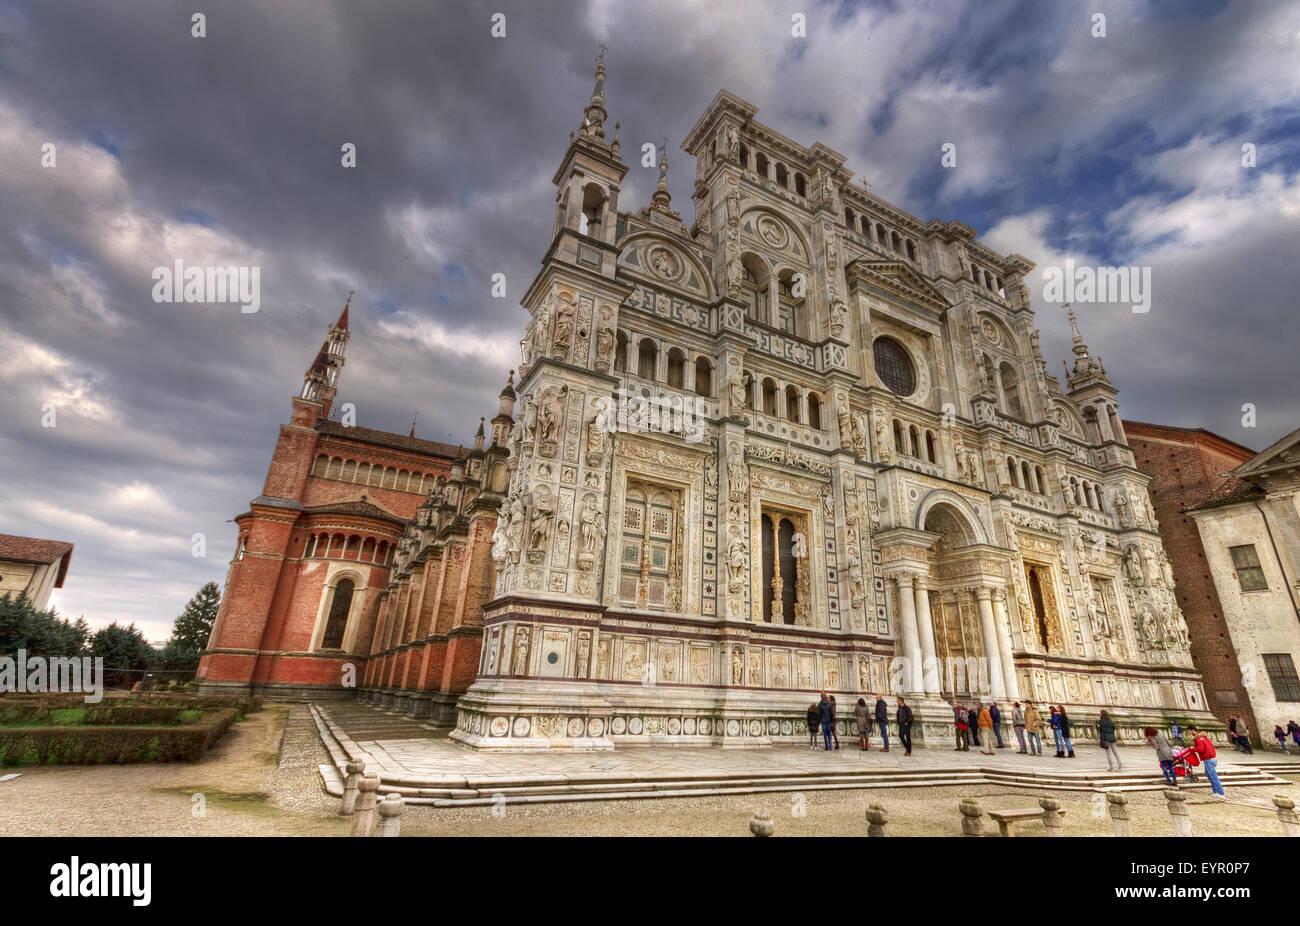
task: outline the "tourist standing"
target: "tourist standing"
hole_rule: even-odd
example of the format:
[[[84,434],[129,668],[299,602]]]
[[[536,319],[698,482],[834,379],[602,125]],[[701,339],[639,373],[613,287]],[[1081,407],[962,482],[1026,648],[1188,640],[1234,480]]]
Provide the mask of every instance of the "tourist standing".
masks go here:
[[[1201,760],[1205,773],[1211,784],[1212,792],[1220,797],[1226,797],[1224,790],[1217,775],[1217,753],[1208,736],[1193,725],[1189,725],[1187,729],[1193,737],[1193,749]]]
[[[1059,730],[1066,750],[1069,758],[1076,758],[1070,737],[1071,729],[1071,725],[1063,705],[1058,705]]]
[[[978,724],[978,713],[980,709],[980,705],[977,701],[969,710],[968,734],[970,745],[980,747]]]
[[[1253,749],[1250,739],[1250,731],[1246,722],[1243,717],[1238,717],[1237,724],[1238,743],[1242,751],[1247,754],[1253,754]]]
[[[1181,727],[1176,719],[1171,719],[1170,730],[1171,737],[1173,744],[1183,748],[1184,745],[1182,737],[1183,731]]]
[[[1025,715],[1023,710],[1019,701],[1014,701],[1013,706],[1012,721],[1013,731],[1017,739],[1019,746],[1018,754],[1026,754],[1025,727]]]
[[[993,722],[990,710],[987,706],[981,706],[978,716],[978,725],[981,729],[981,733],[983,737],[983,744],[981,748],[982,752],[990,755],[994,754],[993,737]]]
[[[914,720],[912,709],[905,702],[903,696],[897,696],[897,704],[896,719],[899,731],[899,738],[905,749],[905,756],[910,756],[912,748],[911,729]]]
[[[887,705],[881,694],[876,702],[874,708],[876,720],[884,746],[882,751],[889,752],[889,745],[888,732],[889,722]]]
[[[869,750],[869,739],[871,723],[865,698],[859,698],[855,707],[855,717],[860,751]]]
[[[806,722],[808,729],[810,745],[810,749],[814,751],[817,747],[817,734],[820,723],[820,712],[818,703],[811,704],[806,713]]]
[[[825,751],[830,751],[832,742],[831,733],[834,716],[833,706],[823,691],[818,704],[818,716],[821,728]]]
[[[1106,754],[1109,771],[1122,771],[1122,766],[1117,748],[1116,726],[1106,710],[1102,708],[1098,724],[1100,739],[1100,744]]]
[[[1042,722],[1040,713],[1031,701],[1025,701],[1025,724],[1030,754],[1042,756]]]
[[[1236,751],[1241,751],[1241,747],[1238,735],[1238,719],[1237,715],[1230,715],[1228,723],[1228,733],[1229,739]]]
[[[996,748],[1005,748],[1001,737],[1000,726],[1001,713],[996,700],[990,705],[990,713],[992,721],[992,731],[996,739]]]
[[[1286,740],[1287,734],[1286,730],[1279,724],[1275,726],[1274,736],[1278,741],[1281,748],[1284,753],[1288,752],[1287,744]]]
[[[828,700],[830,704],[831,722],[830,732],[834,743],[834,749],[839,750],[840,746],[836,721],[837,717],[837,706],[835,696],[831,695]]]
[[[1165,779],[1174,787],[1180,786],[1173,768],[1173,754],[1171,746],[1167,738],[1153,727],[1146,727],[1144,733],[1147,743],[1156,750],[1158,761]]]
[[[1049,722],[1052,728],[1055,743],[1056,751],[1055,757],[1065,757],[1064,748],[1060,725],[1060,715],[1056,706],[1052,704]]]
[[[1291,734],[1294,746],[1300,747],[1300,723],[1296,723],[1295,719],[1288,721],[1287,729]]]
[[[964,706],[958,703],[955,709],[956,745],[956,751],[968,751],[969,745],[968,727],[969,717],[967,710]]]

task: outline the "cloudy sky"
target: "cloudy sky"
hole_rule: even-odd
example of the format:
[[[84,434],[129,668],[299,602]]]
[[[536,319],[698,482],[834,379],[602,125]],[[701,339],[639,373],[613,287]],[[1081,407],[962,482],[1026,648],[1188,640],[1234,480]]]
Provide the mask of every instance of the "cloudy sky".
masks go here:
[[[536,272],[552,228],[554,171],[590,92],[597,44],[608,42],[608,110],[623,126],[624,155],[669,135],[673,203],[690,222],[693,166],[677,145],[720,87],[759,105],[759,119],[806,145],[819,140],[839,151],[878,194],[921,217],[963,220],[993,246],[1039,263],[1152,267],[1152,311],[1136,315],[1126,306],[1081,306],[1083,332],[1119,387],[1125,417],[1211,429],[1258,450],[1300,424],[1295,311],[1300,268],[1300,4],[1279,2],[923,3],[537,2],[445,3],[336,0],[76,3],[0,3],[0,531],[75,542],[69,582],[52,600],[64,615],[135,622],[157,641],[203,581],[222,580],[235,536],[229,520],[259,493],[275,438],[304,370],[351,288],[357,290],[340,400],[356,403],[360,425],[405,432],[417,412],[420,437],[468,442],[515,361],[524,314],[517,301]],[[153,302],[151,272],[180,258],[188,264],[260,266],[262,308]],[[1051,373],[1069,353],[1065,319],[1030,278]],[[633,210],[648,202],[656,174],[634,162],[620,203]],[[508,299],[490,298],[490,276],[506,274]],[[194,8],[206,10],[206,38],[191,36]],[[340,147],[356,144],[357,168],[342,168]],[[940,167],[943,144],[956,145],[957,167]],[[1257,427],[1242,427],[1242,404],[1257,407]],[[192,556],[193,534],[207,537],[207,557]],[[793,14],[806,16],[806,37],[792,36]],[[491,36],[496,12],[505,13],[506,37]],[[1105,12],[1105,37],[1093,36],[1095,11]]]

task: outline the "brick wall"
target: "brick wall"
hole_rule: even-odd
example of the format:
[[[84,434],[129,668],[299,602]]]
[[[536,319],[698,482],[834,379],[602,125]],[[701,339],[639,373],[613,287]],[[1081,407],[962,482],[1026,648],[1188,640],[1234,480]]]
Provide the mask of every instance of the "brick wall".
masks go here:
[[[1222,476],[1254,455],[1250,450],[1202,430],[1167,427],[1127,421],[1123,424],[1139,470],[1152,477],[1148,490],[1162,530],[1164,546],[1174,573],[1177,598],[1188,627],[1193,660],[1203,677],[1210,710],[1225,722],[1231,713],[1246,715],[1252,731],[1259,731],[1242,680],[1242,673],[1195,520],[1185,510],[1200,504],[1224,481]]]

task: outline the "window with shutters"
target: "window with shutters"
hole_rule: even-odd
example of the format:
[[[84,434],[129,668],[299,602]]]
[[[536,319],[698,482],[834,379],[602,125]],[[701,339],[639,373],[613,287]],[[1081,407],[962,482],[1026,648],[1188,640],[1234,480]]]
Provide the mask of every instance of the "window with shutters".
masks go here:
[[[1281,654],[1261,654],[1273,688],[1275,699],[1280,702],[1300,702],[1300,681],[1292,655],[1285,653]]]
[[[645,483],[630,480],[625,494],[622,529],[619,586],[619,598],[623,604],[641,609],[664,610],[678,610],[680,598],[680,576],[678,543],[680,494],[676,491]]]

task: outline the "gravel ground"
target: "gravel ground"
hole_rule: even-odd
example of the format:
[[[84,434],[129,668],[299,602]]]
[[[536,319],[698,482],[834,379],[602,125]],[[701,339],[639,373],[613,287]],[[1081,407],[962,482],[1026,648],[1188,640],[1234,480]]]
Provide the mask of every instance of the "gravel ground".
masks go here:
[[[350,822],[336,816],[337,799],[324,795],[316,766],[329,760],[305,706],[272,706],[233,726],[201,764],[28,768],[16,779],[0,784],[0,830],[7,835],[347,835]],[[891,835],[960,835],[959,800],[975,796],[984,810],[1034,808],[1042,793],[983,784],[972,787],[891,788],[580,803],[462,808],[408,807],[402,819],[404,836],[748,835],[748,819],[757,809],[772,814],[778,836],[865,836],[865,807],[880,802],[889,812]],[[1234,788],[1227,803],[1210,800],[1202,791],[1189,794],[1194,831],[1206,835],[1281,835],[1269,798],[1277,788]],[[1065,811],[1065,835],[1106,836],[1113,833],[1102,795],[1059,791],[1054,796]],[[1130,793],[1134,834],[1160,836],[1172,833],[1164,798],[1157,792]],[[1027,836],[1043,835],[1041,822],[1019,824],[1017,831]],[[199,816],[194,794],[203,794],[203,815]]]

